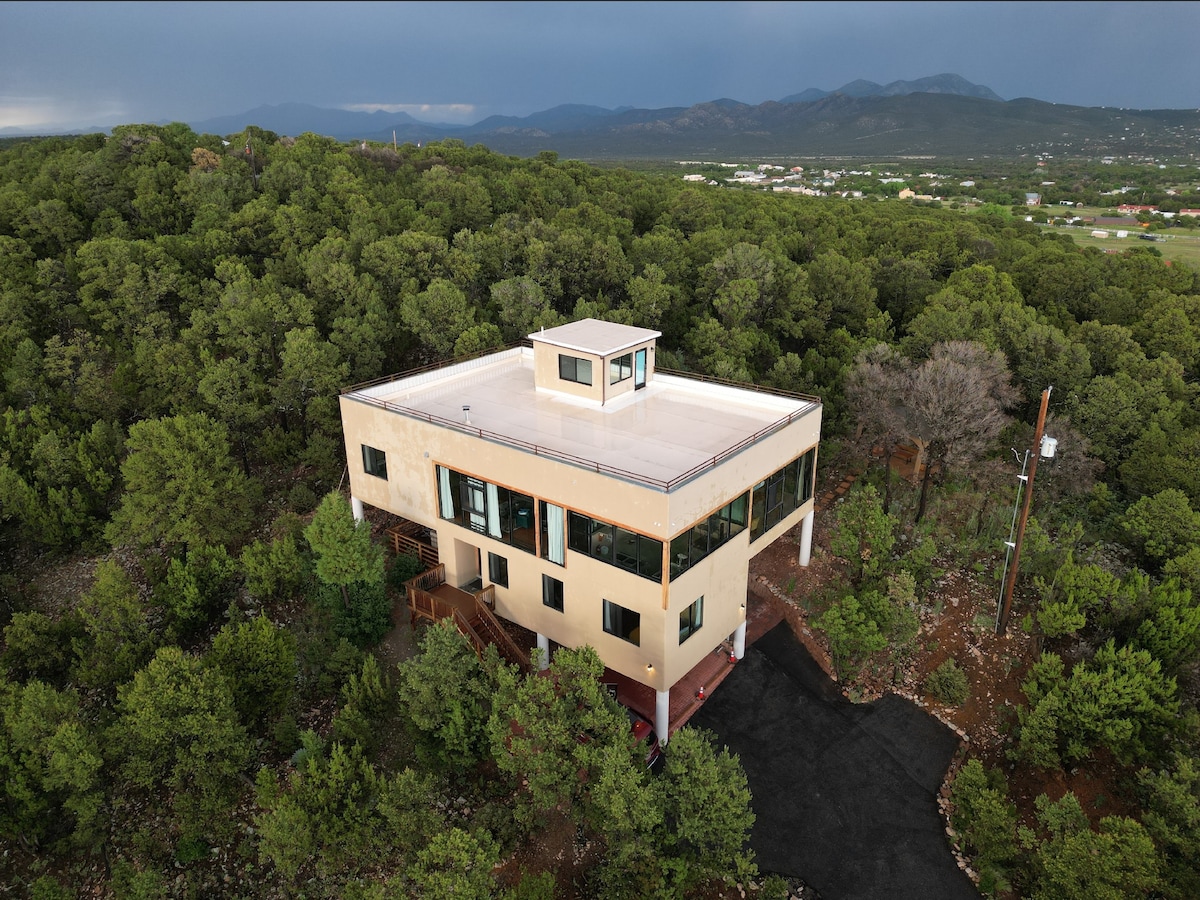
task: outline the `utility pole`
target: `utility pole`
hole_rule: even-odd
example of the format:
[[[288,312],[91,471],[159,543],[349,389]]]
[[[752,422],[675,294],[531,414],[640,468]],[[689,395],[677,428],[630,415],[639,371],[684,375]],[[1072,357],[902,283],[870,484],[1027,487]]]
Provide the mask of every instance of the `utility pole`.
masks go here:
[[[1026,473],[1031,452],[1027,449],[1022,457],[1014,448],[1012,453],[1021,464],[1021,472],[1018,478],[1018,488],[1013,507],[1008,540],[1005,541],[1006,551],[996,615],[996,626],[998,631],[1000,626],[1000,619],[1008,571],[1011,564],[1015,545],[1015,533],[1025,486],[1028,479]]]
[[[1052,385],[1043,392],[1030,457],[1030,465],[1025,484],[1025,495],[1012,552],[1012,563],[1004,583],[999,612],[997,618],[996,635],[1005,635],[1011,610],[1012,596],[1015,584],[1024,534],[1032,503],[1033,486],[1039,457],[1043,451],[1044,428],[1050,394],[1052,390]],[[1049,455],[1054,454],[1051,448]]]
[[[255,192],[257,192],[257,170],[253,147],[249,127],[247,129],[247,138],[244,152],[248,155],[252,174],[252,179]]]

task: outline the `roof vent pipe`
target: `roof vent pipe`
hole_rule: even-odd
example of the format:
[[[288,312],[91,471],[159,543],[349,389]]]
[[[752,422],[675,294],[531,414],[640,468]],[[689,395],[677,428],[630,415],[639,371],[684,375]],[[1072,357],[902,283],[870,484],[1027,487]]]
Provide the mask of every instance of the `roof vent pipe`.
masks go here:
[[[462,405],[463,421],[463,425],[470,425],[470,417],[469,419],[470,405]]]

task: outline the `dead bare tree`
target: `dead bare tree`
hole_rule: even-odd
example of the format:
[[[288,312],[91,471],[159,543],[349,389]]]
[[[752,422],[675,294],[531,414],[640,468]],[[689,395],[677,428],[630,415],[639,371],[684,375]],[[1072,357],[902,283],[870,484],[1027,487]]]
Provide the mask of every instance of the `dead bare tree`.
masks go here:
[[[925,512],[931,472],[936,467],[963,467],[984,455],[1010,419],[1005,410],[1017,400],[1005,358],[1000,351],[991,351],[978,342],[952,341],[933,345],[929,358],[912,370],[903,401],[909,435],[924,445],[925,467],[915,521],[920,521]]]
[[[898,444],[906,439],[918,447],[917,471],[923,471],[916,521],[920,521],[926,510],[930,480],[934,471],[978,463],[1010,420],[1005,411],[1017,398],[1004,355],[972,341],[953,341],[934,344],[927,359],[917,364],[883,342],[859,352],[845,382],[845,398],[857,421],[856,442],[867,451],[882,445],[885,470],[884,510],[890,509],[891,470],[890,461]]]
[[[854,365],[846,376],[844,391],[847,402],[855,417],[856,427],[855,441],[870,457],[877,446],[882,448],[882,463],[884,467],[883,509],[886,515],[890,508],[891,492],[891,460],[897,443],[908,435],[903,397],[911,372],[911,363],[893,347],[880,343],[858,352]]]

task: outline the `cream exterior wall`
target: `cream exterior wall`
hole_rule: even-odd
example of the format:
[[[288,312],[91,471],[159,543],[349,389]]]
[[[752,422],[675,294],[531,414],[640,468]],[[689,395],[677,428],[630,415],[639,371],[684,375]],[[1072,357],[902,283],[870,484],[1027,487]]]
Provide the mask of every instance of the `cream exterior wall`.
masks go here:
[[[723,460],[716,466],[672,491],[670,495],[670,517],[668,537],[673,537],[713,511],[722,507],[741,492],[749,489],[818,443],[821,415],[818,409]]]
[[[436,464],[652,536],[664,542],[664,572],[669,572],[669,540],[814,446],[819,438],[820,407],[745,448],[670,492],[586,469],[479,437],[467,429],[428,422],[343,395],[340,399],[352,496],[434,529],[450,584],[464,584],[480,573],[487,580],[489,551],[508,560],[509,588],[496,586],[497,613],[564,646],[593,645],[607,666],[658,690],[667,689],[732,633],[743,619],[750,557],[800,521],[813,506],[810,499],[751,546],[747,529],[666,586],[568,549],[564,567],[439,517]],[[602,631],[602,602],[605,598],[641,614],[639,646]],[[680,646],[678,642],[678,614],[702,594],[705,598],[703,627]],[[548,574],[564,582],[564,612],[543,606],[541,575]],[[369,475],[363,470],[362,443],[386,452],[388,480]],[[557,348],[552,348],[553,375],[557,378]]]
[[[605,382],[604,395],[605,403],[634,392],[635,378],[633,373],[627,378],[615,384],[609,384],[609,364],[612,359],[628,354],[636,360],[636,353],[640,350],[645,350],[647,358],[646,379],[647,384],[652,383],[654,376],[654,363],[655,351],[653,342],[645,342],[634,346],[627,350],[607,358],[604,365],[604,378]],[[636,371],[636,362],[630,373]]]
[[[579,350],[568,349],[546,344],[534,344],[534,364],[535,380],[537,384],[559,392],[599,402],[603,400],[604,380],[598,374],[603,371],[603,360],[600,356]],[[586,385],[561,379],[559,375],[559,355],[590,360],[592,365],[592,385]]]
[[[610,355],[603,356],[550,343],[533,340],[533,349],[535,382],[541,390],[550,390],[592,400],[602,404],[634,391],[635,378],[631,376],[615,384],[609,384],[609,364],[611,360],[628,354],[634,357],[639,349],[647,352],[647,385],[653,378],[655,345],[653,340],[647,340]],[[589,386],[561,379],[559,373],[559,355],[591,360],[593,384]]]

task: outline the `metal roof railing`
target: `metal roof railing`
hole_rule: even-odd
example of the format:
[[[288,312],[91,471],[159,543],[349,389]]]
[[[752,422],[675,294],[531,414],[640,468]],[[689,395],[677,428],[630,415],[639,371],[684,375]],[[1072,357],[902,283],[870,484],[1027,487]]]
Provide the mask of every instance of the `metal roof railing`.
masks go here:
[[[807,407],[792,412],[674,478],[663,480],[583,457],[523,440],[509,435],[474,426],[371,396],[359,394],[355,397],[356,389],[349,389],[342,394],[350,394],[352,399],[395,413],[515,448],[542,457],[552,459],[592,471],[651,486],[665,492],[669,492],[721,463],[733,455],[809,414],[821,404],[819,398],[793,394],[788,396],[808,401]]]

